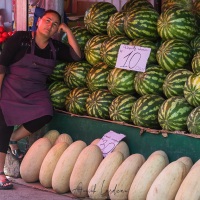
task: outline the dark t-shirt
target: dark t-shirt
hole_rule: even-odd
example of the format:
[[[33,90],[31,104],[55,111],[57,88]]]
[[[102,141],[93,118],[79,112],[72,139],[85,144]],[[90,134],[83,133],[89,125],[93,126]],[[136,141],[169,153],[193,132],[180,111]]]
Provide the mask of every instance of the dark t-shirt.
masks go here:
[[[17,31],[15,34],[6,41],[2,52],[0,58],[0,65],[7,67],[12,64],[20,60],[26,53],[30,53],[31,51],[31,45],[32,35],[30,31]],[[73,50],[70,45],[67,45],[57,40],[52,39],[53,44],[56,50],[56,60],[67,61],[65,62],[79,61],[80,59],[77,55]],[[35,55],[36,55],[43,58],[49,59],[53,59],[53,55],[51,50],[50,45],[48,45],[43,49],[39,48],[36,43],[35,50]]]

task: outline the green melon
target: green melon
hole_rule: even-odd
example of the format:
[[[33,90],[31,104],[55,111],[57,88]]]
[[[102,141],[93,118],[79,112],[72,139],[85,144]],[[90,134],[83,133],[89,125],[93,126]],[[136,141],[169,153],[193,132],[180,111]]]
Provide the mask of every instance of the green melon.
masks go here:
[[[107,82],[108,89],[114,96],[118,96],[124,94],[133,94],[135,93],[134,80],[136,73],[135,71],[126,70],[118,68],[115,68],[111,70],[108,75]]]
[[[200,106],[199,106],[195,108],[190,112],[190,114],[188,115],[187,122],[187,127],[190,133],[199,135],[200,133]]]
[[[103,61],[104,62],[109,66],[114,68],[116,64],[117,60],[118,53],[121,44],[126,44],[127,46],[130,42],[130,38],[129,40],[126,36],[119,35],[115,35],[117,36],[113,36],[103,42],[101,46],[100,53],[101,57]]]
[[[50,96],[52,103],[53,106],[58,109],[63,109],[64,111],[65,105],[65,99],[68,94],[70,91],[70,90],[64,82],[65,81],[55,81],[51,83],[48,88],[50,95]]]
[[[177,7],[173,7],[161,13],[158,19],[157,24],[157,29],[160,36],[163,40],[176,39],[181,39],[189,42],[191,40],[197,35],[198,31],[197,21],[194,15],[189,11],[182,8]]]
[[[86,102],[86,106],[87,114],[90,116],[98,118],[106,119],[110,119],[109,114],[109,108],[111,104],[115,97],[107,90],[100,89],[102,90],[97,90],[91,93],[87,99]]]
[[[93,36],[91,39],[90,38],[87,42],[84,49],[85,57],[88,62],[92,65],[94,65],[98,63],[103,61],[103,59],[101,57],[100,52],[101,46],[104,41],[109,38],[108,35],[95,35],[97,36]]]
[[[131,119],[134,125],[139,126],[150,128],[154,128],[159,129],[160,127],[158,120],[158,111],[160,108],[165,99],[158,95],[151,94],[147,94],[142,96],[134,102],[131,112]]]
[[[148,39],[154,41],[156,41],[159,37],[157,29],[157,22],[159,15],[159,14],[155,9],[147,8],[141,7],[143,8],[137,9],[133,9],[126,13],[124,20],[124,29],[127,36],[131,39],[143,38]]]
[[[123,94],[125,95],[120,95],[115,98],[112,102],[109,108],[109,112],[110,118],[112,121],[118,121],[130,123],[132,122],[131,119],[131,111],[133,104],[137,99],[137,98],[129,94]]]
[[[117,11],[116,7],[112,4],[107,2],[97,2],[93,4],[92,4],[90,8],[85,12],[84,18],[84,22],[85,26],[90,33],[94,35],[102,34],[106,34],[107,32],[107,24],[109,19],[111,15],[117,12]]]
[[[159,123],[163,130],[174,131],[188,131],[187,128],[187,123],[186,125],[187,118],[190,113],[194,108],[192,105],[190,105],[184,97],[176,96],[174,96],[164,101],[160,108],[158,112],[158,119]]]
[[[158,65],[150,65],[149,67],[148,65],[145,72],[137,72],[135,76],[134,83],[136,92],[141,95],[150,94],[158,94],[162,96],[163,96],[163,93],[162,86],[167,75],[169,73]]]
[[[111,69],[110,67],[103,62],[99,62],[99,63],[95,65],[91,68],[87,74],[86,79],[86,84],[89,90],[93,92],[93,91],[101,89],[108,89],[107,84],[107,78],[109,73]]]
[[[90,92],[88,89],[89,88],[74,88],[74,89],[70,91],[66,97],[65,103],[65,107],[66,111],[70,112],[74,114],[77,114],[82,115],[87,114],[86,107],[86,101],[89,96]]]
[[[76,88],[77,87],[86,87],[86,76],[88,72],[91,68],[92,66],[86,61],[80,61],[78,62],[74,62],[69,64],[69,66],[67,65],[64,72],[64,81],[69,88],[72,89]]]
[[[163,85],[163,91],[166,97],[169,98],[173,96],[184,96],[183,89],[186,81],[189,76],[193,74],[190,70],[184,69],[178,69],[170,72],[165,79]]]
[[[188,78],[185,83],[183,91],[184,92],[184,96],[189,103],[190,104],[193,106],[197,107],[200,106],[200,72],[196,73],[194,73],[188,77]]]
[[[190,45],[185,41],[178,39],[173,39],[171,40],[167,40],[162,43],[159,48],[156,55],[158,63],[162,68],[169,72],[170,72],[177,69],[183,68],[187,69],[191,68],[191,61],[193,57],[193,52]]]
[[[197,51],[194,55],[191,62],[192,70],[194,73],[200,72],[200,51]]]

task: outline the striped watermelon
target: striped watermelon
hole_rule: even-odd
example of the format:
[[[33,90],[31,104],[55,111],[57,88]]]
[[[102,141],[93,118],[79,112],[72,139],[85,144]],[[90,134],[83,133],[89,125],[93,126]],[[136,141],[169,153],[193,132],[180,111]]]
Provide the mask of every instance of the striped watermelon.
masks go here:
[[[93,91],[101,89],[108,89],[107,86],[107,78],[109,73],[111,69],[110,67],[103,62],[100,62],[92,67],[87,74],[86,79],[86,84],[89,90],[93,92]]]
[[[191,65],[192,67],[192,71],[195,73],[200,72],[200,51],[197,51],[194,55],[192,59]]]
[[[107,26],[107,33],[109,37],[111,37],[117,35],[124,35],[124,36],[126,35],[124,29],[124,20],[125,12],[121,11],[114,13],[109,19]]]
[[[194,73],[188,77],[188,78],[185,83],[183,93],[184,91],[184,96],[189,103],[190,104],[196,107],[200,106],[200,72],[196,73]]]
[[[187,10],[191,10],[189,11],[193,10],[193,0],[162,0],[162,4],[161,8],[162,12],[163,12],[170,8],[176,7],[183,8]]]
[[[117,11],[116,7],[112,4],[107,2],[99,2],[92,4],[92,6],[85,12],[84,19],[84,24],[88,31],[94,35],[102,34],[106,34],[107,32],[107,24],[109,19],[111,15],[117,12]]]
[[[142,8],[137,9],[133,9],[126,13],[124,20],[124,29],[127,36],[132,39],[141,38],[150,39],[148,40],[156,41],[159,37],[157,30],[157,22],[159,15],[159,14],[155,9],[147,8],[142,7]]]
[[[75,37],[78,44],[81,50],[84,50],[86,44],[88,40],[92,38],[93,36],[85,27],[77,26],[75,27],[77,28],[72,29],[72,32],[74,36]],[[62,37],[61,41],[66,44],[68,43],[67,35],[65,32],[64,35]]]
[[[109,72],[107,82],[108,89],[114,96],[118,96],[124,94],[134,94],[135,92],[134,81],[136,72],[122,69],[118,68],[114,68]]]
[[[199,136],[200,132],[200,106],[199,106],[195,108],[190,112],[189,116],[188,114],[187,123],[187,127],[190,133],[194,134],[198,134]]]
[[[112,102],[109,108],[109,111],[110,119],[114,121],[118,121],[130,123],[132,122],[131,119],[131,111],[133,104],[137,99],[137,98],[129,94],[123,94],[125,95],[120,95],[115,98]]]
[[[121,9],[122,11],[126,11],[127,12],[136,8],[140,8],[139,9],[144,7],[153,8],[153,6],[149,1],[145,0],[130,0],[128,1],[123,5]]]
[[[65,99],[68,94],[70,91],[70,90],[66,85],[64,82],[65,81],[55,81],[51,83],[48,88],[53,107],[57,108],[58,109],[63,109],[64,111],[65,105]]]
[[[93,36],[91,39],[90,38],[87,42],[84,49],[85,57],[88,62],[92,65],[94,65],[98,63],[99,62],[103,61],[100,55],[100,51],[102,43],[107,39],[108,39],[108,35],[95,35],[97,36]]]
[[[177,39],[173,39],[171,40],[167,40],[161,44],[161,45],[158,50],[156,55],[158,63],[164,69],[169,72],[176,69],[185,68],[190,68],[191,66],[191,62],[193,55],[193,53],[190,45],[186,42],[182,40]]]
[[[115,97],[107,90],[100,89],[102,90],[97,90],[91,93],[89,96],[86,101],[86,106],[87,114],[90,116],[98,118],[106,119],[110,119],[109,114],[109,107],[114,99]]]
[[[164,102],[161,106],[158,112],[158,119],[159,123],[162,128],[162,129],[170,131],[187,131],[187,123],[186,125],[187,118],[190,113],[194,108],[194,107],[190,105],[184,97],[178,96],[174,96],[164,101]]]
[[[130,43],[130,39],[129,39],[125,36],[119,35],[115,35],[117,36],[113,36],[103,42],[101,46],[100,53],[101,57],[103,61],[104,62],[111,67],[115,67],[117,59],[119,49],[121,44],[128,44]]]
[[[137,93],[141,95],[150,94],[158,94],[162,96],[163,94],[162,86],[166,77],[168,73],[158,65],[149,65],[151,66],[147,66],[147,68],[145,72],[137,72],[134,81],[135,89]]]
[[[193,39],[197,34],[198,30],[197,21],[195,17],[191,12],[186,10],[182,8],[177,7],[173,7],[161,13],[158,19],[157,26],[158,32],[160,36],[163,40],[176,39],[181,39],[187,41],[189,41]]]
[[[77,114],[82,115],[87,114],[86,107],[86,101],[89,96],[90,92],[88,89],[89,88],[75,88],[71,90],[66,97],[65,103],[65,107],[66,111],[70,112],[74,114]]]
[[[51,81],[55,81],[58,80],[63,81],[64,77],[64,71],[67,64],[67,63],[62,61],[58,61],[54,69],[52,74],[49,76],[49,80]]]
[[[137,38],[139,39],[135,39],[130,42],[129,45],[135,46],[139,46],[148,48],[152,48],[151,49],[150,55],[147,62],[147,65],[152,64],[157,64],[156,54],[158,49],[159,48],[157,43],[153,42],[150,40],[142,38]]]
[[[190,41],[190,45],[192,48],[194,54],[198,52],[199,50],[200,52],[200,35],[198,35]]]
[[[193,74],[190,70],[184,69],[176,69],[178,70],[174,70],[169,73],[164,81],[163,86],[163,91],[166,97],[169,98],[173,96],[184,96],[183,89],[186,81],[189,76]]]
[[[71,66],[66,66],[64,73],[64,81],[69,88],[72,89],[76,88],[77,87],[86,87],[86,76],[88,72],[91,68],[92,66],[86,61],[80,61],[78,62],[74,62],[69,65]]]
[[[131,112],[131,119],[134,125],[139,126],[141,126],[149,128],[156,128],[156,129],[160,128],[160,126],[158,120],[158,111],[165,99],[158,95],[151,94],[147,94],[142,96],[134,102]]]

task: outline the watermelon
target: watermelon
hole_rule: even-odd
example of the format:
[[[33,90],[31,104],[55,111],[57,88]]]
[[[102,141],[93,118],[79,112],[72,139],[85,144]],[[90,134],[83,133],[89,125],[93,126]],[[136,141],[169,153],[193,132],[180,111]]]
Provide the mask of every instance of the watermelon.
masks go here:
[[[190,41],[190,45],[192,49],[194,54],[198,52],[199,50],[200,52],[200,35],[198,35]]]
[[[109,19],[107,26],[107,33],[109,37],[111,37],[117,35],[124,35],[124,36],[126,35],[124,29],[124,20],[125,12],[121,11],[114,13]]]
[[[87,42],[84,49],[85,57],[88,62],[92,65],[94,65],[98,63],[98,62],[102,62],[103,61],[100,55],[100,51],[102,43],[107,39],[108,39],[108,35],[95,35],[97,36],[93,36],[91,39],[90,38]]]
[[[158,32],[160,36],[163,40],[176,39],[181,39],[189,42],[190,41],[196,36],[198,32],[198,28],[197,21],[194,15],[189,11],[182,8],[177,7],[173,7],[161,13],[158,19],[157,26]]]
[[[198,24],[199,26],[200,22],[200,1],[199,0],[195,0],[193,4],[193,10],[192,10],[196,17]]]
[[[183,91],[184,92],[184,96],[189,103],[190,104],[196,107],[200,106],[200,72],[196,73],[194,73],[188,77],[188,78],[185,83]]]
[[[134,83],[136,92],[141,95],[150,94],[158,94],[162,96],[163,96],[163,93],[162,86],[166,77],[168,73],[168,72],[163,69],[158,65],[150,65],[149,67],[148,65],[145,72],[137,72],[135,76]]]
[[[135,94],[134,80],[136,72],[134,71],[126,70],[118,68],[115,68],[111,70],[108,75],[107,82],[108,89],[114,96],[118,96],[124,94]]]
[[[95,91],[90,94],[86,101],[86,106],[87,114],[90,116],[98,118],[106,119],[110,119],[109,114],[109,107],[114,99],[115,98],[109,91],[104,89],[100,89]]]
[[[194,73],[200,72],[200,51],[197,51],[194,55],[191,62],[192,70]]]
[[[107,24],[109,19],[111,15],[117,12],[117,11],[116,7],[112,4],[107,2],[98,2],[93,4],[92,4],[90,8],[85,12],[84,18],[84,22],[85,26],[90,33],[94,35],[103,34],[107,34]]]
[[[179,1],[175,0],[163,0],[162,2],[161,11],[163,12],[170,8],[176,7],[183,8],[187,10],[188,10],[192,11],[193,9],[193,0],[177,0]]]
[[[77,28],[72,29],[72,32],[81,50],[83,51],[88,40],[92,38],[93,36],[85,27],[77,26],[75,27]],[[61,41],[66,44],[68,43],[68,38],[66,33],[64,33],[62,37]]]
[[[154,42],[150,41],[152,40],[137,38],[139,39],[135,39],[130,42],[129,45],[135,46],[139,46],[149,48],[151,49],[150,55],[147,61],[147,65],[153,64],[157,64],[156,54],[158,49],[158,44]]]
[[[188,130],[190,133],[199,135],[200,133],[200,106],[199,106],[195,108],[190,112],[190,114],[188,116],[187,120],[186,124],[187,122],[187,126]]]
[[[72,89],[76,88],[77,87],[86,87],[86,76],[88,72],[91,68],[92,66],[86,61],[80,61],[78,62],[74,62],[69,65],[71,66],[66,66],[64,73],[64,81],[69,88]]]
[[[128,1],[123,5],[121,9],[122,11],[126,11],[127,12],[136,8],[140,8],[138,9],[145,7],[152,8],[153,10],[153,6],[149,1],[145,0],[130,0]]]
[[[49,76],[49,80],[51,81],[55,81],[58,80],[63,81],[64,77],[64,71],[67,64],[66,62],[61,61],[57,61],[57,63],[54,69],[52,74]]]
[[[107,86],[107,78],[109,73],[111,69],[110,67],[103,62],[99,62],[99,63],[93,66],[89,71],[86,76],[86,84],[89,90],[93,92],[93,91],[101,89],[108,89]]]
[[[189,76],[193,74],[190,70],[184,69],[178,69],[170,72],[165,79],[163,85],[163,91],[166,97],[169,98],[173,96],[184,96],[183,89],[186,81]]]
[[[159,123],[162,128],[162,129],[170,131],[188,131],[187,128],[187,123],[186,125],[187,118],[190,113],[194,108],[193,106],[189,104],[185,98],[180,96],[174,96],[164,101],[160,108],[158,112],[158,119]]]
[[[70,90],[64,82],[65,81],[55,81],[51,83],[48,88],[53,107],[57,108],[58,109],[63,109],[64,111],[65,105],[65,99],[68,94],[70,91]]]
[[[134,125],[139,126],[150,128],[154,128],[159,129],[160,127],[158,120],[158,111],[160,108],[165,99],[158,95],[150,94],[146,94],[148,95],[144,95],[137,99],[134,103],[131,110],[131,119]]]
[[[89,96],[90,92],[88,89],[89,88],[75,88],[71,90],[66,97],[65,103],[65,107],[66,111],[70,112],[74,114],[77,114],[82,115],[87,114],[86,107],[86,101]]]
[[[113,36],[103,42],[101,46],[100,53],[101,57],[103,61],[104,62],[109,66],[114,68],[116,64],[117,60],[118,52],[121,44],[127,44],[127,46],[130,42],[130,38],[129,40],[126,36],[119,35],[115,35],[117,36]]]
[[[116,97],[112,102],[109,108],[109,112],[110,118],[112,121],[118,121],[130,123],[132,122],[131,119],[131,111],[133,104],[137,99],[137,98],[129,94],[124,94]]]
[[[178,39],[174,39],[170,40],[167,40],[162,43],[159,48],[156,55],[158,63],[162,68],[169,72],[173,71],[173,70],[182,68],[189,69],[191,68],[191,61],[193,57],[193,52],[190,45],[186,42],[182,40]]]
[[[143,7],[138,9],[133,9],[126,13],[124,20],[124,30],[127,36],[131,39],[143,38],[148,39],[154,41],[156,41],[159,37],[157,30],[157,22],[159,15],[159,13],[154,9]]]

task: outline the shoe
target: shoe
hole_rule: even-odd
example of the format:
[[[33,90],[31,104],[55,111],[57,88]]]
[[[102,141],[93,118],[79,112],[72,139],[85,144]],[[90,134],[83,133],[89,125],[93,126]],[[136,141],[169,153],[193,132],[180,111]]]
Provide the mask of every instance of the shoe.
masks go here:
[[[2,181],[0,181],[0,190],[5,190],[12,189],[13,188],[13,184],[6,178]],[[5,175],[4,172],[0,172],[0,175]]]
[[[18,149],[12,150],[10,146],[9,148],[9,152],[14,158],[18,160],[22,160],[24,156],[24,154],[19,150],[21,149]],[[10,141],[9,144],[13,144],[17,145],[17,141]]]

